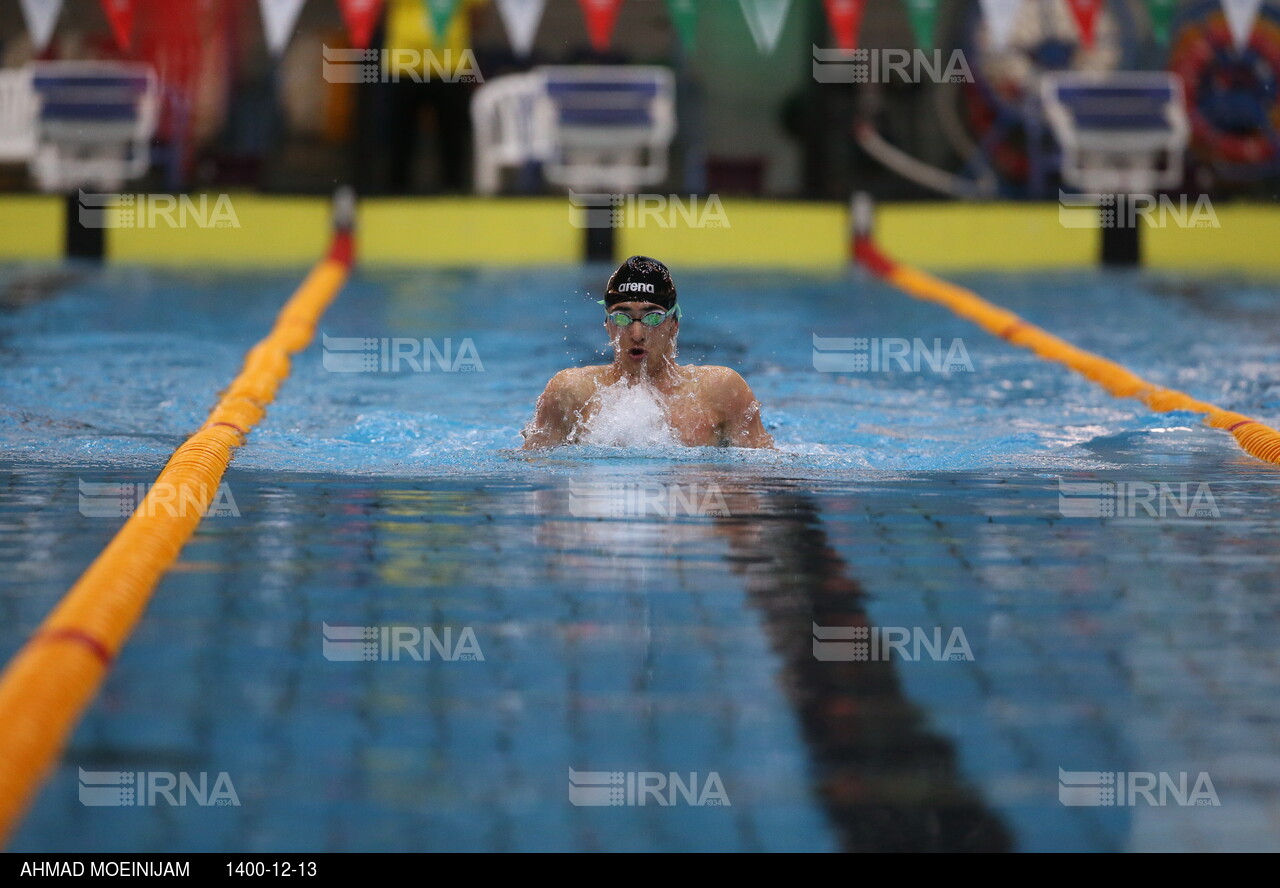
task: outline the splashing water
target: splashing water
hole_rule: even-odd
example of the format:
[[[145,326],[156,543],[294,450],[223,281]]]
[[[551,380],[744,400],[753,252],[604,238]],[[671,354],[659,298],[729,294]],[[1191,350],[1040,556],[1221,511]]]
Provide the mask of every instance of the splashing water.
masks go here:
[[[625,380],[600,388],[596,394],[599,410],[584,423],[578,443],[603,446],[676,446],[680,443],[669,422],[658,391],[650,382],[642,382],[629,385]]]

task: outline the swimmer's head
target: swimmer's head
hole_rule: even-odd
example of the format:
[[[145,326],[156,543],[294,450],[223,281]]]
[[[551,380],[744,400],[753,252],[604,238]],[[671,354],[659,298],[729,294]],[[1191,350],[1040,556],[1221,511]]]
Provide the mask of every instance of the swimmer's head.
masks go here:
[[[677,291],[668,269],[663,263],[651,258],[637,255],[629,258],[612,274],[608,282],[604,301],[607,308],[621,302],[649,302],[670,310],[677,302]]]

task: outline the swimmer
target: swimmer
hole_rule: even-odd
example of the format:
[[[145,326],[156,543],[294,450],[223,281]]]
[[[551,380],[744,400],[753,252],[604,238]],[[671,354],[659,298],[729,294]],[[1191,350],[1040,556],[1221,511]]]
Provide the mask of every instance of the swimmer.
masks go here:
[[[538,400],[534,419],[522,433],[526,450],[578,443],[593,443],[590,431],[608,393],[639,386],[652,393],[673,438],[685,446],[773,447],[773,441],[761,422],[760,406],[747,384],[732,368],[676,364],[676,344],[681,314],[676,289],[665,264],[644,256],[634,256],[626,260],[609,279],[604,302],[606,309],[605,323],[615,355],[611,365],[563,369],[552,378]]]

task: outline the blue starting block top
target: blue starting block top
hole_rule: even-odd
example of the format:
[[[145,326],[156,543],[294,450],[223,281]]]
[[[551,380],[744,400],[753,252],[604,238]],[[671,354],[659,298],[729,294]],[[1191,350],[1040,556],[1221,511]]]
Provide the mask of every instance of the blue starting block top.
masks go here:
[[[1168,109],[1177,99],[1175,90],[1168,85],[1128,86],[1085,84],[1063,84],[1056,89],[1055,96],[1081,129],[1165,130],[1169,128]]]

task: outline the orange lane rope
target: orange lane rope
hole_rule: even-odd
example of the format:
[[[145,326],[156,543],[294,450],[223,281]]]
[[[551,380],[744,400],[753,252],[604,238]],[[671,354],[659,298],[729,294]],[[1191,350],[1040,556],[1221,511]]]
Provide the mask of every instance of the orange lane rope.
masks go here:
[[[1157,412],[1186,411],[1204,414],[1208,425],[1229,431],[1245,451],[1256,458],[1280,465],[1280,432],[1254,419],[1193,398],[1183,392],[1150,383],[1119,364],[1075,346],[1028,322],[1019,316],[985,300],[973,292],[897,262],[884,255],[868,234],[857,233],[854,240],[853,249],[855,259],[875,274],[915,298],[940,304],[992,334],[1020,347],[1028,349],[1045,359],[1060,363],[1100,385],[1114,396],[1136,398]]]
[[[345,227],[336,232],[330,252],[314,268],[281,310],[270,333],[248,352],[242,370],[222,396],[202,428],[176,450],[135,512],[8,664],[0,679],[0,844],[7,842],[49,772],[56,763],[83,711],[89,705],[150,599],[156,585],[177,557],[214,498],[233,451],[265,413],[290,369],[290,356],[310,344],[318,320],[344,284],[352,262],[353,237]]]

